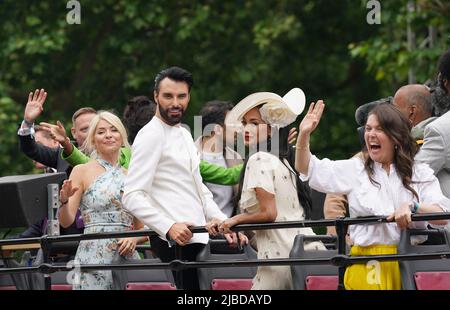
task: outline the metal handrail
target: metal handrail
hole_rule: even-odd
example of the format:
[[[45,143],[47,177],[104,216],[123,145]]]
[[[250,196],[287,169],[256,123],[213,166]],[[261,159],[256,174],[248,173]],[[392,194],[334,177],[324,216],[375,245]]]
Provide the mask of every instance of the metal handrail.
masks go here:
[[[337,222],[342,222],[347,226],[352,225],[388,223],[387,217],[381,216],[369,216],[371,217],[348,218],[344,218],[325,220],[285,221],[285,222],[250,224],[243,224],[232,227],[231,230],[236,231],[261,230],[272,229],[281,229],[330,226],[335,226]],[[157,232],[150,230],[134,230],[136,231],[116,232],[108,232],[84,234],[78,234],[55,236],[45,235],[41,237],[14,239],[8,239],[0,240],[0,246],[4,245],[23,244],[38,242],[42,242],[43,238],[47,243],[75,241],[101,239],[118,238],[146,236],[158,236]],[[411,221],[424,221],[444,219],[450,219],[450,212],[441,212],[439,213],[415,214],[411,216]],[[189,229],[194,233],[203,233],[208,232],[204,226],[194,226]]]
[[[378,255],[370,256],[361,256],[337,255],[326,258],[309,258],[311,259],[295,258],[265,259],[235,260],[223,261],[216,260],[211,260],[203,262],[190,262],[178,260],[173,260],[167,263],[137,263],[115,264],[87,264],[73,265],[49,264],[43,263],[37,266],[27,267],[0,268],[0,274],[25,273],[41,272],[46,274],[61,271],[69,271],[76,268],[82,271],[96,270],[151,269],[161,269],[182,270],[196,268],[242,267],[265,266],[280,266],[303,265],[332,265],[340,267],[355,264],[363,264],[370,260],[385,261],[389,261],[435,259],[450,259],[450,252],[439,252],[435,253],[423,253]]]
[[[432,259],[450,259],[450,252],[422,254],[404,254],[368,256],[347,256],[345,238],[349,225],[362,225],[387,223],[387,217],[381,216],[372,216],[356,218],[338,218],[334,220],[312,220],[254,224],[243,224],[232,227],[232,231],[299,228],[305,227],[336,226],[338,246],[338,255],[324,259],[317,258],[313,259],[292,259],[294,258],[237,261],[184,262],[176,259],[168,263],[136,264],[81,265],[76,267],[82,270],[141,269],[155,269],[168,268],[174,270],[181,270],[189,268],[206,268],[236,266],[297,265],[306,264],[331,264],[339,267],[339,289],[344,289],[343,279],[346,267],[351,264],[364,263],[369,260],[378,260],[382,261],[399,260]],[[41,237],[32,238],[0,240],[0,247],[4,245],[25,244],[40,242],[45,257],[49,255],[52,243],[87,240],[145,236],[157,236],[157,232],[150,230],[137,230],[139,231],[115,232],[53,236],[45,235]],[[21,273],[40,272],[47,276],[51,273],[57,271],[66,271],[74,268],[49,264],[45,260],[44,263],[34,267],[0,268],[0,274],[7,273]],[[450,213],[412,214],[411,221],[425,221],[445,219],[450,219]],[[192,233],[203,233],[208,231],[202,226],[190,227]]]

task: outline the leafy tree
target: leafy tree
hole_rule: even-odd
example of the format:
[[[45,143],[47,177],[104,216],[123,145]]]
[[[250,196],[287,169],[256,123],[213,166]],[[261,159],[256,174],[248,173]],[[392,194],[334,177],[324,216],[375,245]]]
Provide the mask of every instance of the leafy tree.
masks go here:
[[[351,43],[349,46],[352,56],[366,60],[368,72],[375,75],[376,80],[381,83],[384,96],[391,95],[401,86],[407,84],[409,69],[413,70],[414,78],[411,82],[423,83],[430,79],[434,80],[436,73],[436,66],[438,58],[449,45],[448,36],[450,32],[450,23],[448,22],[450,14],[450,5],[447,1],[437,0],[400,0],[398,1],[383,1],[381,11],[381,23],[378,27],[377,35],[370,37],[363,41]],[[408,43],[408,26],[414,37],[409,41],[414,43],[411,47]]]
[[[366,69],[366,63],[371,61],[352,49],[353,58],[350,54],[348,46],[356,48],[366,41],[376,40],[381,30],[366,23],[367,8],[354,0],[332,1],[319,0],[217,1],[173,1],[81,0],[81,25],[71,25],[66,22],[66,2],[46,0],[34,1],[3,0],[0,5],[0,18],[3,30],[0,34],[0,90],[2,123],[0,171],[2,175],[31,172],[31,168],[19,154],[15,134],[21,119],[28,92],[37,88],[45,88],[49,94],[41,120],[54,121],[59,118],[68,128],[72,112],[82,106],[90,106],[100,109],[113,109],[120,115],[127,98],[138,95],[152,95],[153,78],[162,68],[173,65],[184,67],[194,74],[195,82],[191,102],[185,122],[193,127],[193,119],[204,102],[214,99],[222,99],[237,102],[252,91],[271,91],[284,95],[291,87],[302,87],[309,102],[323,97],[327,103],[325,118],[312,142],[314,152],[334,158],[346,158],[359,149],[353,116],[355,108],[361,104],[380,97],[385,92]]]

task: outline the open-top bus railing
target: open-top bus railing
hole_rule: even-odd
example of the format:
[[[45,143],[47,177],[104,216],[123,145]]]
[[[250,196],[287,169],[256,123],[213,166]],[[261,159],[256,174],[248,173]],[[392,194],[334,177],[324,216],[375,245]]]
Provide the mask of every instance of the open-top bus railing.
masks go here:
[[[346,267],[352,264],[365,263],[370,260],[386,261],[401,260],[444,259],[450,258],[450,252],[419,254],[401,254],[366,256],[347,256],[346,251],[346,236],[348,226],[357,224],[372,225],[388,222],[386,217],[378,216],[358,218],[348,218],[344,217],[335,219],[295,221],[257,224],[245,224],[234,226],[231,230],[238,231],[311,227],[336,226],[338,246],[338,254],[330,258],[322,258],[306,259],[296,258],[240,260],[228,261],[187,262],[176,259],[168,263],[136,264],[87,264],[76,266],[80,271],[97,270],[134,269],[169,269],[177,271],[192,268],[242,267],[247,266],[281,266],[323,264],[339,266],[339,289],[344,289],[343,280]],[[111,232],[57,236],[51,236],[45,235],[41,237],[21,239],[10,239],[0,240],[0,250],[3,246],[36,243],[40,243],[44,256],[44,262],[38,266],[10,268],[0,268],[0,274],[27,273],[39,272],[48,275],[54,272],[72,270],[74,266],[61,265],[49,263],[49,254],[53,243],[87,240],[131,237],[146,236],[154,236],[158,234],[150,229],[124,232]],[[412,214],[411,221],[425,221],[445,219],[450,219],[450,213],[430,213],[426,214]],[[192,233],[203,233],[208,231],[202,226],[191,227]],[[45,284],[48,290],[51,284],[51,278],[47,276]],[[310,240],[322,238],[319,236],[307,236]]]

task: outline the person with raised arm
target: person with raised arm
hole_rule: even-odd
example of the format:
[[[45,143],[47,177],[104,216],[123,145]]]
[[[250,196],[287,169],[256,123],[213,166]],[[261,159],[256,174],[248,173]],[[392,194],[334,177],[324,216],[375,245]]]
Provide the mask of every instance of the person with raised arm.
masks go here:
[[[312,208],[312,203],[308,187],[300,181],[298,174],[294,169],[294,149],[288,144],[289,126],[303,110],[305,99],[303,91],[298,88],[294,88],[282,97],[272,92],[260,92],[249,95],[239,102],[227,115],[225,122],[227,128],[241,128],[245,144],[250,148],[250,154],[246,157],[238,193],[238,198],[240,213],[226,220],[219,225],[218,230],[224,233],[229,233],[234,225],[275,222],[294,221],[310,219]],[[295,237],[299,234],[306,235],[314,235],[313,231],[309,226],[304,228],[257,230],[254,237],[258,250],[258,259],[288,258],[294,242]],[[293,289],[291,273],[289,266],[259,266],[252,286],[252,290],[283,289]],[[326,249],[321,242],[305,242],[305,250]]]
[[[411,125],[403,114],[392,104],[380,104],[371,110],[365,125],[365,146],[362,157],[356,157],[346,160],[333,161],[325,158],[320,160],[310,152],[310,135],[317,127],[321,119],[325,106],[322,100],[311,104],[299,127],[299,135],[296,146],[296,168],[303,180],[308,180],[311,188],[327,193],[346,194],[348,198],[350,217],[373,216],[386,216],[391,223],[384,223],[373,225],[349,225],[349,233],[352,244],[350,255],[373,255],[396,254],[401,230],[408,228],[427,228],[427,222],[411,222],[411,213],[428,213],[449,211],[450,201],[443,195],[437,179],[428,165],[416,163],[413,158],[418,148],[410,133]],[[345,289],[401,289],[401,279],[398,261],[379,262],[379,267],[375,270],[363,264],[354,264],[347,268],[344,279]],[[438,225],[445,225],[447,220],[429,222]],[[375,277],[370,277],[373,272],[377,273]]]
[[[92,119],[84,146],[84,150],[91,156],[91,160],[85,164],[77,165],[73,170],[69,180],[64,181],[60,194],[61,206],[59,210],[59,218],[61,225],[65,227],[71,224],[79,208],[81,211],[85,227],[84,233],[115,232],[142,229],[144,225],[123,208],[122,201],[122,193],[126,171],[118,162],[121,146],[128,146],[126,130],[118,117],[109,112],[104,111],[99,113]],[[80,241],[75,258],[75,263],[86,264],[110,264],[118,251],[119,255],[130,256],[139,260],[139,256],[135,250],[136,244],[147,241],[148,237],[129,237],[131,238],[87,240]],[[114,289],[111,270],[95,270],[89,271],[77,272],[72,288],[80,290]]]

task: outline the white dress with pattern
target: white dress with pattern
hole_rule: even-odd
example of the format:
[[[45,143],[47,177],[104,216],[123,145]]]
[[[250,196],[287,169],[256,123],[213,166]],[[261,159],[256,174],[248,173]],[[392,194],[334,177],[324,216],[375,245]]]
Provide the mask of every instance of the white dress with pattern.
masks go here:
[[[248,160],[245,173],[240,203],[241,212],[253,213],[259,209],[259,205],[256,195],[255,188],[261,188],[270,193],[275,195],[277,214],[276,222],[305,220],[304,208],[300,204],[297,196],[295,175],[275,156],[265,152],[259,152],[252,155]],[[296,235],[300,234],[307,235],[314,235],[312,228],[293,228],[286,229],[260,230],[256,231],[256,237],[258,249],[258,259],[283,258],[288,258]],[[253,282],[252,289],[258,290],[281,289],[292,289],[292,284],[291,271],[289,266],[264,266],[259,268]],[[326,249],[321,242],[312,242],[305,244],[305,250]],[[289,165],[285,160],[286,165],[292,169]]]
[[[125,175],[120,166],[113,167],[110,163],[102,159],[97,159],[98,163],[105,168],[105,172],[99,176],[95,180],[84,193],[81,200],[80,208],[85,226],[84,233],[117,232],[132,230],[133,216],[122,207],[121,194],[123,187]],[[118,239],[99,239],[97,240],[86,240],[80,241],[75,258],[75,262],[81,264],[110,264],[116,254],[118,248],[117,243]],[[73,286],[73,290],[108,290],[113,289],[112,271],[108,270],[96,270],[85,272],[76,271]],[[131,257],[135,259],[140,258],[136,250]]]

